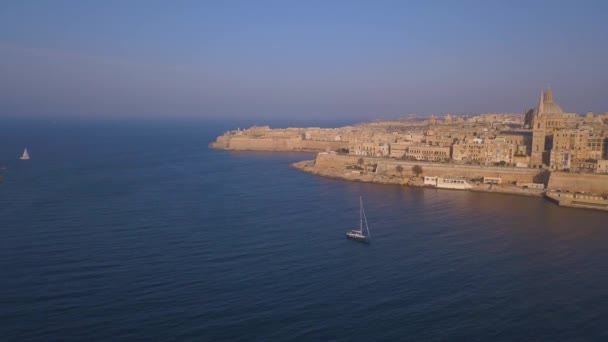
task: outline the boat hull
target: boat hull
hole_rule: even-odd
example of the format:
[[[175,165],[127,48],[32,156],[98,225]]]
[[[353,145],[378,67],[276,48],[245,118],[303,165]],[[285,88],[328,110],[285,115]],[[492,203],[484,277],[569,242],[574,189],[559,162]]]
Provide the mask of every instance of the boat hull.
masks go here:
[[[545,193],[545,197],[550,200],[558,204],[559,206],[576,208],[589,209],[608,211],[608,198],[605,196],[580,193],[568,193],[550,190]]]
[[[349,240],[350,239],[360,242],[365,243],[369,243],[369,239],[367,237],[363,236],[356,235],[347,233],[346,236]]]

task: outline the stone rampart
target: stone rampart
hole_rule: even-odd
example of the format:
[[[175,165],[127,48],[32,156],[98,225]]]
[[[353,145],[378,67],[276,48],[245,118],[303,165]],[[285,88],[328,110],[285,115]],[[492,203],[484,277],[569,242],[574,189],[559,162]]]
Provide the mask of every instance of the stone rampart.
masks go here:
[[[403,166],[403,176],[413,176],[412,167],[417,164],[422,167],[423,171],[422,175],[429,176],[477,178],[484,177],[501,177],[503,182],[523,182],[546,183],[548,178],[548,174],[536,169],[504,167],[497,167],[466,165],[461,165],[446,163],[435,163],[395,160],[383,158],[364,157],[319,153],[315,161],[315,168],[344,168],[349,165],[358,165],[359,158],[363,158],[365,165],[375,165],[377,175],[393,176],[401,175],[397,170],[398,165]]]
[[[315,151],[327,151],[325,150],[335,151],[341,149],[348,149],[348,142],[334,141],[305,140],[288,140],[287,147],[294,150]]]
[[[314,151],[316,152],[329,150],[333,151],[348,147],[348,142],[332,141],[305,140],[294,138],[290,139],[286,138],[264,138],[241,136],[219,136],[216,141],[210,144],[210,147],[220,149],[237,150],[272,151]]]
[[[235,150],[286,150],[287,146],[286,139],[274,139],[256,138],[240,137],[230,138],[228,149]]]
[[[344,168],[348,165],[352,165],[357,163],[358,158],[353,156],[339,155],[330,154],[326,153],[320,153],[316,155],[315,164],[315,168]],[[371,158],[363,158],[363,160]]]
[[[217,137],[216,141],[211,143],[210,146],[210,147],[214,148],[223,149],[227,149],[229,146],[230,142],[230,138],[231,137],[222,135],[222,136]]]
[[[553,190],[571,191],[572,192],[579,191],[602,194],[604,193],[608,193],[608,175],[594,174],[583,174],[560,172],[552,172],[549,180],[548,189]]]

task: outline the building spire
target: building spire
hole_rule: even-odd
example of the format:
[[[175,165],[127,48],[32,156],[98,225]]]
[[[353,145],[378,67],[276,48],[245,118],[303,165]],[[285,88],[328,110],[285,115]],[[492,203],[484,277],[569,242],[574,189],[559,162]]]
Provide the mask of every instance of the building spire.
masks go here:
[[[537,116],[538,116],[545,112],[544,111],[545,94],[542,92],[541,91],[539,102],[537,109]]]
[[[546,103],[550,103],[553,102],[553,95],[551,87],[547,87],[549,88],[545,91],[545,101]]]

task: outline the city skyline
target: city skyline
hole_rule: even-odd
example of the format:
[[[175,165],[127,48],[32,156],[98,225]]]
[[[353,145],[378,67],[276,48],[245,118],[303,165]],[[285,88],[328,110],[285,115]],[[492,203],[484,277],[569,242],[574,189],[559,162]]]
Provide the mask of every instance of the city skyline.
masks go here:
[[[331,3],[241,2],[225,3],[111,2],[85,3],[66,1],[6,4],[0,15],[0,70],[0,117],[56,117],[109,118],[184,117],[248,119],[328,118],[360,120],[397,117],[410,114],[520,113],[535,106],[540,92],[549,86],[560,94],[560,103],[567,112],[608,112],[608,72],[602,59],[608,51],[608,44],[603,44],[607,30],[601,21],[608,5],[599,1],[573,2],[446,2],[404,3],[391,1],[360,3],[335,2]]]

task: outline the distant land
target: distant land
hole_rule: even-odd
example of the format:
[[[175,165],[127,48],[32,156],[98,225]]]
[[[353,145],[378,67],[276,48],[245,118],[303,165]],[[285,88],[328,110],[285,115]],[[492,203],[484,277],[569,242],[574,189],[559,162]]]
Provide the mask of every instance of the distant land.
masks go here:
[[[533,196],[544,196],[562,206],[604,210],[608,210],[608,113],[598,114],[589,112],[584,115],[564,112],[553,99],[553,92],[549,89],[542,93],[537,107],[520,114],[485,114],[470,116],[447,115],[442,118],[414,118],[371,122],[337,128],[325,128],[315,127],[274,129],[264,126],[226,132],[209,145],[213,148],[229,150],[274,151],[301,151],[318,153],[315,159],[291,164],[295,169],[322,176],[357,181],[515,194]]]

